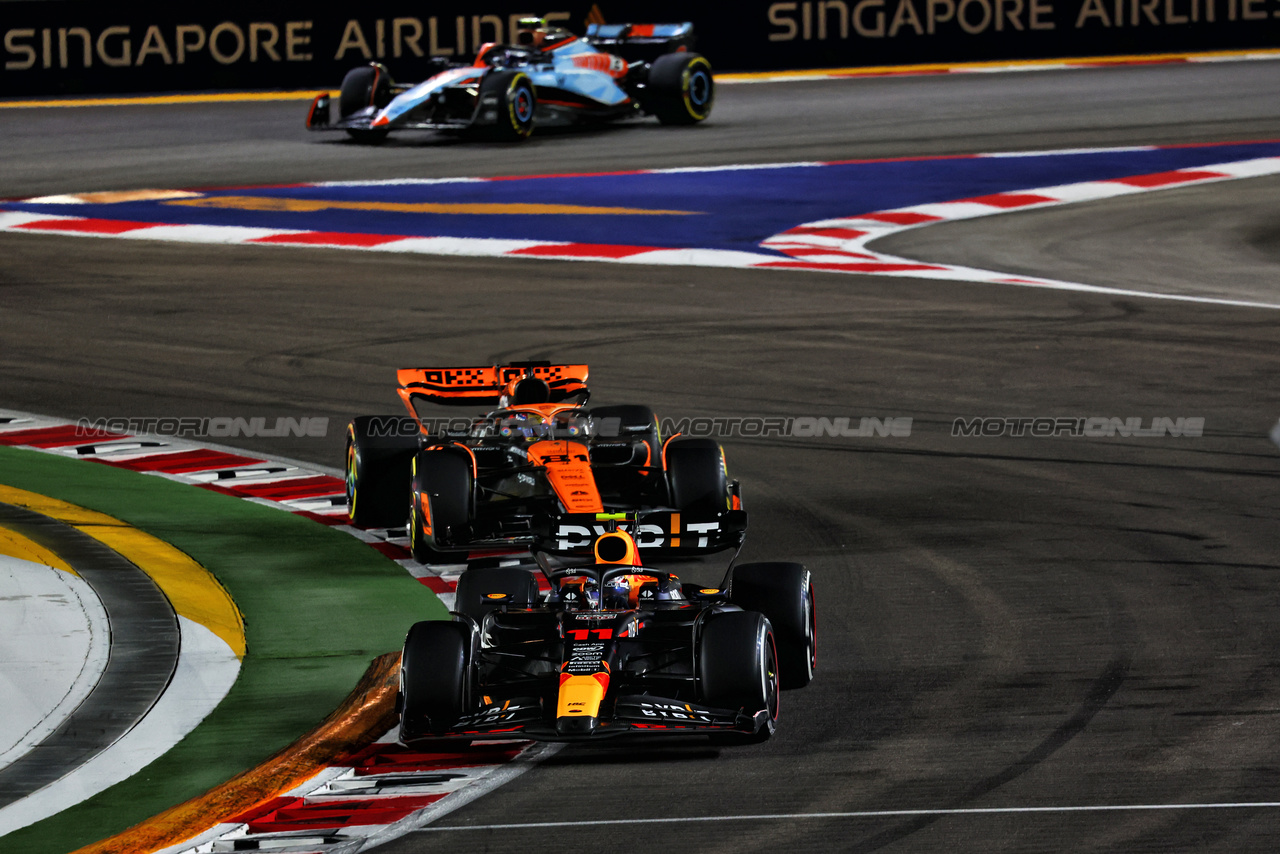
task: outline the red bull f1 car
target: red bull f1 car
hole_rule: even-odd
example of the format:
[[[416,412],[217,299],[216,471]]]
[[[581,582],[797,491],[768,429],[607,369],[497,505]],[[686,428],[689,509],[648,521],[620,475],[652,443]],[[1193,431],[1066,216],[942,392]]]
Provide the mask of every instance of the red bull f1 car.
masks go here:
[[[600,513],[641,512],[631,531],[641,551],[652,557],[676,557],[708,553],[740,546],[746,529],[739,484],[728,477],[722,448],[713,439],[675,435],[663,440],[653,410],[640,404],[588,407],[588,366],[527,362],[498,366],[405,369],[398,371],[398,393],[410,416],[361,416],[349,424],[346,451],[346,491],[351,522],[366,529],[407,526],[413,558],[423,563],[459,563],[478,551],[544,551],[557,554],[587,553],[603,528]],[[471,418],[430,418],[419,411],[436,405],[497,408]]]
[[[536,128],[596,123],[649,115],[666,124],[694,124],[709,117],[714,99],[714,82],[709,61],[689,49],[693,42],[693,24],[591,24],[584,38],[538,19],[521,20],[528,43],[515,45],[485,44],[470,65],[435,60],[438,71],[420,84],[395,84],[386,66],[374,63],[351,70],[342,82],[336,118],[329,93],[316,95],[305,122],[309,130],[343,130],[361,142],[378,143],[394,130],[433,130],[449,132],[484,132],[497,139],[516,141],[527,138]]]
[[[813,587],[806,567],[795,563],[757,563],[732,566],[717,586],[681,582],[674,574],[644,564],[632,536],[612,526],[637,521],[635,514],[599,514],[611,528],[594,540],[592,554],[581,562],[557,563],[547,554],[534,553],[549,592],[541,595],[533,572],[518,566],[474,565],[461,576],[452,620],[419,622],[410,629],[402,654],[397,709],[401,716],[399,740],[408,746],[444,739],[530,738],[547,741],[580,742],[629,735],[709,735],[722,742],[765,740],[776,730],[781,689],[805,687],[817,664],[817,621]]]

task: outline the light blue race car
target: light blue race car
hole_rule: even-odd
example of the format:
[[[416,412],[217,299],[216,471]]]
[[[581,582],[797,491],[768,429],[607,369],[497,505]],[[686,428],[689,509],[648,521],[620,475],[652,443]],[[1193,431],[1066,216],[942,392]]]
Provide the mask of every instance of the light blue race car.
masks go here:
[[[335,120],[329,93],[316,95],[306,119],[309,130],[344,130],[359,142],[380,143],[391,130],[429,130],[482,134],[496,139],[516,141],[528,138],[535,128],[597,123],[650,115],[665,124],[694,124],[708,118],[715,98],[711,63],[692,51],[693,24],[591,24],[583,38],[540,19],[523,19],[519,45],[483,44],[473,63],[465,65],[434,60],[440,70],[424,82],[410,85],[396,84],[385,66],[375,63],[352,69],[343,80]]]

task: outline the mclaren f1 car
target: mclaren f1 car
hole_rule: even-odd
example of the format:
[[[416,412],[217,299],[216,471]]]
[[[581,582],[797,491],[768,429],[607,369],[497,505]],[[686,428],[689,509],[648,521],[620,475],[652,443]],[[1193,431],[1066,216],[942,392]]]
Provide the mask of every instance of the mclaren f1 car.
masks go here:
[[[664,124],[694,124],[709,117],[714,99],[714,82],[709,61],[689,49],[693,42],[693,24],[607,25],[591,23],[584,38],[539,19],[523,19],[521,33],[530,36],[526,45],[483,44],[471,65],[434,60],[434,73],[421,84],[396,84],[385,66],[377,63],[352,69],[342,82],[335,118],[330,93],[315,96],[306,121],[309,130],[344,130],[360,142],[378,143],[392,130],[433,130],[451,132],[486,132],[497,139],[515,141],[527,138],[535,128],[606,122],[651,114]]]
[[[362,528],[407,528],[413,557],[421,563],[459,563],[478,551],[529,551],[535,548],[558,554],[584,554],[602,529],[596,514],[612,512],[643,512],[632,532],[646,556],[675,557],[702,554],[738,547],[746,530],[739,484],[728,477],[722,448],[713,439],[675,435],[663,440],[654,411],[640,404],[588,407],[588,366],[527,362],[499,366],[401,369],[398,393],[410,415],[360,416],[349,423],[346,450],[346,492],[351,523]],[[496,408],[470,418],[438,418],[430,415],[433,405]]]
[[[508,739],[580,742],[626,735],[709,735],[722,742],[766,740],[776,729],[780,689],[805,687],[817,664],[817,622],[813,586],[806,567],[792,562],[732,565],[717,586],[681,582],[675,575],[643,564],[632,536],[612,527],[636,514],[600,514],[610,528],[594,540],[592,556],[581,562],[558,563],[544,553],[534,555],[548,591],[542,595],[534,573],[519,566],[472,566],[460,578],[452,619],[417,622],[409,631],[402,654],[397,709],[400,715],[399,741],[410,746],[441,739]]]

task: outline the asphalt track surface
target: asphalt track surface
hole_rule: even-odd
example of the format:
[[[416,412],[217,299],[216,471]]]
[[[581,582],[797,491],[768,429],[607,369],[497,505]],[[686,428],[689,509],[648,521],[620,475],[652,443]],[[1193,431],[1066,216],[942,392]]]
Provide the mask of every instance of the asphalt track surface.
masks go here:
[[[8,805],[65,776],[127,733],[151,708],[166,689],[179,660],[180,630],[172,605],[143,570],[88,535],[54,519],[8,504],[0,504],[0,522],[65,557],[103,603],[111,629],[110,650],[107,665],[90,694],[60,725],[41,742],[0,771],[0,807]]]
[[[1265,437],[1279,416],[1280,312],[1000,286],[816,274],[363,254],[320,249],[194,246],[0,234],[0,389],[8,406],[69,417],[131,415],[330,416],[328,439],[240,439],[245,447],[337,466],[346,417],[394,408],[393,368],[545,357],[590,363],[597,402],[649,402],[666,415],[912,416],[910,438],[725,439],[732,474],[742,480],[752,519],[747,558],[802,560],[814,571],[821,618],[820,674],[808,689],[784,695],[781,733],[764,746],[715,749],[699,744],[565,750],[512,783],[440,820],[438,827],[712,816],[1280,802],[1280,589],[1275,585],[1280,452]],[[713,122],[688,132],[647,126],[543,139],[515,149],[421,138],[372,151],[303,133],[300,104],[0,111],[0,195],[336,179],[500,174],[1280,138],[1280,62],[724,86]],[[1280,843],[1280,809],[986,812],[421,832],[384,846],[385,852],[590,850],[849,851],[1271,850]],[[1275,178],[1212,185],[933,228],[895,238],[888,252],[1104,285],[1161,284],[1194,292],[1217,288],[1276,303],[1280,270]],[[955,417],[1205,417],[1203,438],[952,437]]]

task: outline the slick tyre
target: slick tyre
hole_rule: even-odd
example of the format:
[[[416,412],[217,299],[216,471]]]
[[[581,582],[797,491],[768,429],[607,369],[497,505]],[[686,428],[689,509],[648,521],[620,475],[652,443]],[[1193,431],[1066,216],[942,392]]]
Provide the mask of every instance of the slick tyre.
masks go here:
[[[530,571],[511,567],[473,567],[466,570],[458,580],[454,610],[480,622],[487,613],[503,605],[518,608],[528,608],[536,605],[540,598],[538,585],[534,576]]]
[[[745,610],[760,612],[768,618],[773,628],[777,645],[781,687],[786,690],[805,687],[812,680],[817,664],[817,616],[815,595],[809,571],[801,564],[778,562],[741,564],[734,568],[731,586],[731,601]]]
[[[645,107],[657,117],[661,123],[671,125],[688,125],[703,121],[710,115],[714,101],[714,83],[710,63],[703,57],[697,54],[682,52],[662,55],[653,62],[649,71]]]
[[[444,733],[451,729],[470,708],[468,693],[468,672],[471,649],[471,630],[462,623],[447,621],[424,621],[413,624],[407,636],[402,654],[400,674],[400,739],[406,743]]]
[[[753,736],[743,735],[749,739],[762,741],[774,734],[778,717],[780,684],[774,635],[768,619],[758,612],[732,611],[711,615],[702,628],[697,647],[697,675],[701,702],[714,708],[739,709],[750,716],[765,711],[764,722]]]
[[[419,431],[417,423],[408,416],[358,416],[348,425],[345,460],[348,515],[353,525],[364,528],[387,528],[403,526],[406,522],[412,460],[419,447]]]
[[[537,102],[536,90],[529,76],[519,71],[500,71],[491,73],[484,78],[479,94],[482,112],[486,113],[491,109],[495,111],[495,122],[489,129],[493,138],[499,141],[516,142],[527,139],[534,131]]]
[[[392,100],[394,83],[386,67],[380,64],[372,64],[353,69],[346,74],[341,85],[339,104],[339,116],[344,119],[369,106],[380,110]],[[386,129],[351,128],[347,132],[353,139],[362,144],[379,144],[387,138]]]
[[[431,564],[464,562],[467,556],[466,546],[470,540],[474,484],[469,457],[455,448],[426,449],[413,457],[410,479],[409,524],[410,545],[413,558],[420,563]]]
[[[671,506],[685,513],[701,517],[712,516],[730,509],[731,500],[723,451],[719,444],[709,438],[676,437],[669,440],[663,452]]]

